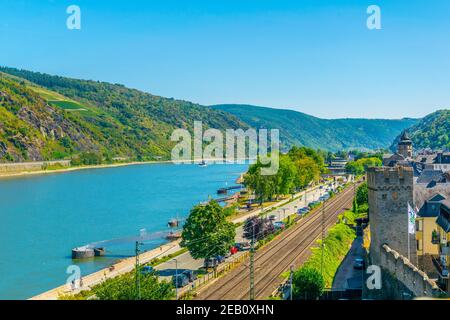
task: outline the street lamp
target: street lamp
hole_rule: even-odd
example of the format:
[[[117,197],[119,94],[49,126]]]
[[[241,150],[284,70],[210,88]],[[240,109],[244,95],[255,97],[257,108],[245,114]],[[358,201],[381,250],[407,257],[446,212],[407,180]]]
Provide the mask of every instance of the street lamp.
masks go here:
[[[178,296],[178,280],[179,282],[178,275],[178,262],[176,258],[172,259],[175,261],[175,282],[174,280],[175,286],[176,295],[176,299],[177,301],[179,297]]]

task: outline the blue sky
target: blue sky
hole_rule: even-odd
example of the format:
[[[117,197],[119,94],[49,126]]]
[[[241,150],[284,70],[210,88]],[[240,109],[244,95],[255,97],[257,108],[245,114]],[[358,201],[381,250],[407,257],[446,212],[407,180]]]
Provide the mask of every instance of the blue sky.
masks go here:
[[[385,1],[343,0],[339,1],[311,0],[127,0],[0,0],[0,65],[16,67],[66,76],[120,83],[158,95],[183,99],[205,104],[230,103],[243,103],[293,109],[324,118],[353,117],[386,118],[419,117],[450,105],[450,0],[405,0]],[[82,8],[82,30],[67,30],[66,25],[66,9],[72,3]],[[381,7],[382,30],[370,30],[366,28],[367,8],[371,3]]]

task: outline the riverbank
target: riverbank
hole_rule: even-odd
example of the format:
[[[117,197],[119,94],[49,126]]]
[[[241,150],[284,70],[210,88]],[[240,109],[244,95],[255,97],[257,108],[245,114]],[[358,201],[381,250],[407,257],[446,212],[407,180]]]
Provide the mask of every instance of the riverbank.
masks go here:
[[[28,299],[31,300],[56,300],[65,295],[71,294],[75,294],[79,292],[90,288],[104,281],[109,278],[113,278],[120,275],[124,274],[133,270],[135,266],[135,257],[133,256],[122,260],[114,264],[110,268],[106,268],[82,277],[82,287],[79,289],[73,290],[70,283],[62,285],[58,287]],[[157,258],[160,258],[175,253],[181,249],[180,244],[179,246],[180,241],[174,241],[151,250],[139,255],[140,263],[145,264]]]
[[[111,267],[103,269],[91,274],[83,276],[83,287],[81,290],[86,290],[102,282],[109,278],[113,278],[124,273],[132,271],[135,265],[135,257],[133,256],[114,263]],[[175,241],[161,246],[155,249],[142,253],[139,257],[140,264],[146,264],[156,258],[162,258],[170,254],[172,254],[180,250],[179,241]],[[243,223],[247,218],[259,215],[265,212],[269,212],[278,207],[290,204],[293,198],[289,197],[290,198],[281,200],[262,209],[259,207],[249,211],[243,212],[232,219],[232,222],[238,225]],[[61,286],[30,298],[30,300],[56,300],[60,297],[65,295],[78,293],[80,289],[72,290],[71,285],[61,285]],[[316,186],[305,191],[309,194],[319,192],[319,187]],[[294,199],[298,199],[306,194],[304,190],[294,195]],[[292,207],[291,211],[295,209]]]
[[[157,164],[196,164],[200,162],[197,160],[157,160],[153,161],[144,161],[140,162],[138,161],[118,163],[106,164],[95,165],[77,166],[69,166],[64,168],[58,169],[34,170],[28,170],[13,172],[4,172],[0,171],[0,179],[24,177],[29,176],[50,174],[54,174],[70,172],[82,170],[97,169],[102,169],[119,167],[130,166],[142,165]],[[220,163],[227,163],[227,160],[219,159],[203,159],[207,162]],[[237,159],[234,161],[250,161],[254,159]],[[48,162],[38,162],[39,164],[43,164]],[[29,164],[33,164],[31,161]],[[8,163],[7,165],[12,165]],[[47,163],[51,163],[50,161]]]

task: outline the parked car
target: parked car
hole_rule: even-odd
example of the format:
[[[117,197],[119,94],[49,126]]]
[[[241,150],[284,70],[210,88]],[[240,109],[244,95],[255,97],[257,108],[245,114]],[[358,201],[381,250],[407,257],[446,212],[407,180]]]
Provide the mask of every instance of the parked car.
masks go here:
[[[224,262],[226,259],[226,257],[224,256],[219,256],[221,255],[215,257],[215,258],[219,264]]]
[[[204,263],[204,267],[207,268],[213,268],[217,266],[218,266],[219,262],[216,258],[207,258],[209,259],[205,259]]]
[[[141,269],[141,274],[148,275],[146,274],[151,274],[155,272],[154,268],[151,266],[143,266]]]
[[[285,225],[284,223],[279,221],[280,222],[275,222],[274,225],[275,229],[282,229],[286,226]]]
[[[239,251],[245,251],[250,250],[250,243],[246,242],[242,242],[240,243],[236,243],[235,246]]]
[[[185,274],[181,273],[182,274],[175,275],[173,276],[172,281],[173,285],[177,288],[181,288],[189,284],[189,280],[187,276]]]
[[[181,273],[186,276],[188,278],[189,282],[192,282],[196,280],[197,278],[197,273],[195,271],[191,270],[186,270]]]
[[[237,247],[236,246],[232,246],[234,247],[231,247],[230,252],[231,255],[233,255],[237,253],[239,251]]]
[[[363,258],[356,258],[353,265],[354,269],[364,269],[365,267],[365,262]]]
[[[273,221],[277,220],[277,216],[275,215],[270,215],[269,220]]]

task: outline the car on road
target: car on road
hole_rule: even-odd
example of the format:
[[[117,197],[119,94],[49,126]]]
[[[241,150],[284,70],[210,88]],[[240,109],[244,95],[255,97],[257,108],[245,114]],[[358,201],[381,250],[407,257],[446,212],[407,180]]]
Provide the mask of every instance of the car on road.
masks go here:
[[[226,258],[225,256],[221,256],[219,255],[214,258],[217,260],[219,264],[225,262]]]
[[[250,250],[250,243],[246,242],[239,242],[241,243],[236,243],[235,246],[239,251],[246,251]]]
[[[365,267],[365,262],[363,258],[362,258],[359,257],[354,260],[353,268],[356,269],[364,269]]]
[[[189,284],[189,280],[187,276],[185,274],[181,273],[182,274],[175,275],[173,276],[172,281],[173,285],[177,288],[181,288]]]
[[[297,213],[300,215],[302,215],[307,213],[311,210],[307,207],[303,207],[303,208],[298,209]]]
[[[207,268],[212,268],[216,267],[219,263],[216,258],[207,258],[209,259],[205,259],[204,263],[204,267]]]
[[[310,202],[308,205],[310,208],[319,204],[321,203],[318,201],[312,201],[314,202]]]
[[[189,282],[192,282],[196,280],[197,278],[197,273],[193,270],[185,270],[181,273],[184,275],[188,278]]]
[[[275,222],[274,225],[275,229],[284,229],[285,225],[283,222],[277,221],[279,222]]]

